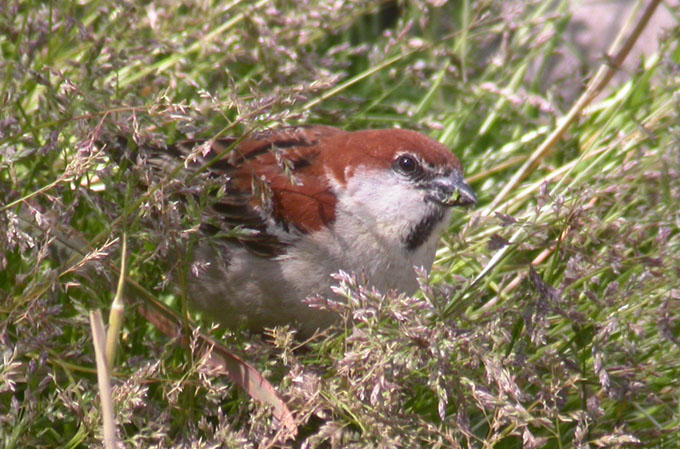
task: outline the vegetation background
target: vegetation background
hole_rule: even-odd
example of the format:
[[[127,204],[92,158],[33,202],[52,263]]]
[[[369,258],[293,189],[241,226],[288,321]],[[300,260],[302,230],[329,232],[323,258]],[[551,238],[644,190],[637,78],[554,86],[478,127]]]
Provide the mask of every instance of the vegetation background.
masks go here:
[[[122,234],[127,233],[127,279],[180,314],[188,313],[168,285],[162,262],[169,243],[195,229],[205,197],[180,213],[171,197],[177,183],[140,192],[146,168],[127,165],[115,157],[106,143],[123,134],[131,145],[168,144],[184,138],[235,135],[282,124],[321,123],[352,129],[398,126],[422,131],[446,144],[460,157],[480,201],[479,210],[459,212],[443,238],[432,275],[415,298],[376,294],[348,277],[338,279],[348,303],[337,307],[359,323],[300,344],[286,328],[255,336],[201,326],[262,373],[292,412],[297,433],[282,425],[270,405],[254,400],[208,364],[193,330],[189,349],[161,333],[132,307],[126,309],[111,377],[116,431],[120,447],[487,448],[677,447],[680,427],[680,226],[679,27],[667,28],[654,55],[633,61],[622,82],[589,107],[537,163],[526,165],[528,176],[501,198],[500,192],[567,113],[573,99],[563,97],[559,78],[542,87],[541,77],[564,49],[570,17],[570,2],[541,0],[509,3],[498,0],[329,1],[5,0],[0,5],[0,447],[96,447],[105,445],[89,310],[110,308],[120,267]],[[596,70],[591,66],[565,77],[584,86]],[[655,14],[667,14],[677,24],[678,10],[663,3]]]

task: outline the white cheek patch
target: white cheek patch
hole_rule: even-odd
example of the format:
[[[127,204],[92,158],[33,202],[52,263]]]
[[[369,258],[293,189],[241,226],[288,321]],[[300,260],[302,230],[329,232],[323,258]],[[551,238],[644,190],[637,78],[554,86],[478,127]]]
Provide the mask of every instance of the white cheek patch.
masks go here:
[[[358,169],[348,181],[344,189],[340,190],[338,206],[349,215],[356,216],[360,220],[373,232],[389,241],[404,241],[411,231],[426,216],[432,213],[431,205],[426,201],[424,191],[416,187],[390,170],[376,170]]]
[[[337,194],[336,219],[326,234],[310,234],[310,252],[318,252],[321,247],[324,258],[298,257],[301,261],[320,260],[329,261],[328,271],[334,272],[339,267],[349,272],[365,273],[373,285],[384,291],[393,288],[412,294],[418,287],[413,266],[424,268],[427,272],[431,268],[439,235],[446,225],[449,214],[447,209],[442,214],[439,206],[425,200],[426,191],[391,170],[370,170],[360,166],[344,185],[329,175],[332,190]],[[434,214],[438,217],[414,246],[408,242],[414,240],[413,234]],[[319,267],[318,263],[313,267],[304,266],[302,272],[309,272]]]

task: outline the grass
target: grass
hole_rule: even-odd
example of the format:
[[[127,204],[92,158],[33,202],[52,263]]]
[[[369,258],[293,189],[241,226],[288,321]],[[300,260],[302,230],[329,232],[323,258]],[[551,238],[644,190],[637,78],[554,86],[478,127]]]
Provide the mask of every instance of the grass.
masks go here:
[[[589,105],[544,157],[501,199],[499,193],[566,114],[574,100],[563,98],[559,81],[543,92],[529,74],[543,72],[563,41],[569,19],[568,2],[527,1],[510,10],[499,1],[423,2],[222,2],[118,1],[45,2],[8,0],[0,8],[0,360],[0,447],[102,447],[104,432],[89,317],[92,309],[108,310],[117,291],[123,234],[127,235],[127,280],[179,314],[190,313],[172,293],[161,262],[172,242],[197,223],[202,201],[180,214],[169,199],[172,181],[149,192],[138,191],[144,167],[126,166],[99,144],[122,132],[137,143],[170,143],[185,137],[235,135],[280,124],[321,123],[352,129],[400,126],[419,130],[439,139],[461,158],[481,204],[478,210],[456,214],[439,249],[433,272],[416,298],[377,294],[347,275],[337,281],[348,302],[333,305],[342,315],[358,317],[358,324],[301,345],[286,328],[255,336],[201,327],[249,363],[275,387],[295,419],[296,436],[276,419],[272,406],[254,400],[213,368],[195,328],[169,339],[132,307],[126,308],[110,378],[117,438],[122,447],[549,447],[676,447],[679,428],[680,240],[680,172],[678,91],[680,54],[678,27],[667,31],[656,55],[643,59],[623,84],[611,86],[605,98]],[[656,14],[678,14],[662,5]]]

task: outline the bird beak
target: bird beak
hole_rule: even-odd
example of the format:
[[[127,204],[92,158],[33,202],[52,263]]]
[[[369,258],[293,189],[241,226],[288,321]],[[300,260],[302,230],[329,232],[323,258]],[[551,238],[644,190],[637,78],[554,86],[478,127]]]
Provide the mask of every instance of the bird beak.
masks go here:
[[[439,177],[433,180],[430,184],[427,199],[448,207],[459,206],[469,206],[477,203],[476,197],[472,189],[464,180],[461,173],[454,171],[451,175],[444,177]]]

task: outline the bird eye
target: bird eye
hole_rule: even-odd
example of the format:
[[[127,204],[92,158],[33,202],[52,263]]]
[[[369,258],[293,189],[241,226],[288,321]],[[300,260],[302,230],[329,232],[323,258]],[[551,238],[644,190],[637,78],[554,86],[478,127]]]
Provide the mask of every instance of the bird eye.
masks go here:
[[[399,169],[404,173],[409,174],[414,172],[418,168],[418,164],[416,160],[412,156],[408,155],[400,155],[397,160],[396,163]]]

